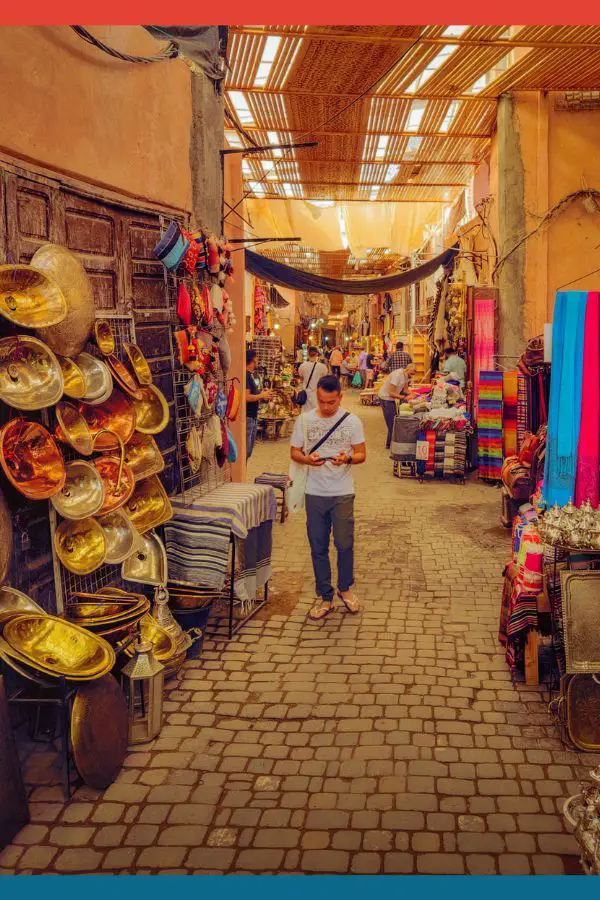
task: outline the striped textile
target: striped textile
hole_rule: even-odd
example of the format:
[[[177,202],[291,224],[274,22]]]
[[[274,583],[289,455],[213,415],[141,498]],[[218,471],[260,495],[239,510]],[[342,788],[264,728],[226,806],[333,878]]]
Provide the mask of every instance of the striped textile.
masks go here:
[[[476,297],[474,305],[474,347],[473,380],[475,391],[473,411],[476,417],[481,397],[480,387],[481,383],[481,376],[490,370],[494,363],[495,335],[495,303],[493,298]]]
[[[218,524],[227,526],[236,537],[245,538],[251,528],[256,528],[265,521],[274,520],[277,516],[276,496],[272,487],[265,485],[238,483],[226,483],[204,496],[194,500],[191,505],[186,505],[183,495],[171,498],[174,514],[172,523],[189,522]]]
[[[520,453],[525,434],[530,430],[530,421],[528,397],[528,378],[524,375],[518,372],[517,377],[517,405],[516,416],[517,414],[516,429],[517,447],[516,454]]]
[[[243,540],[236,538],[236,547],[237,569],[235,581],[235,594],[242,602],[242,610],[248,610],[270,578],[272,573],[271,559],[272,541],[272,521],[267,521],[249,531],[247,538]]]
[[[432,430],[428,430],[426,433],[426,438],[429,445],[429,453],[427,462],[426,467],[426,472],[434,472],[435,448],[436,436],[436,432]]]
[[[502,373],[489,371],[480,373],[479,388],[479,403],[477,416],[478,440],[479,478],[491,480],[500,480],[503,456],[502,425],[502,401],[503,379]]]
[[[503,376],[503,449],[505,457],[517,454],[517,430],[518,416],[517,412],[518,396],[518,373],[515,371],[505,371]]]
[[[179,516],[165,525],[164,530],[170,580],[177,582],[209,587],[219,591],[223,589],[228,568],[231,531],[230,526],[196,521],[186,521]]]
[[[260,484],[271,485],[271,486],[284,489],[290,486],[292,480],[287,473],[270,473],[266,472],[261,474],[254,479],[254,484]]]

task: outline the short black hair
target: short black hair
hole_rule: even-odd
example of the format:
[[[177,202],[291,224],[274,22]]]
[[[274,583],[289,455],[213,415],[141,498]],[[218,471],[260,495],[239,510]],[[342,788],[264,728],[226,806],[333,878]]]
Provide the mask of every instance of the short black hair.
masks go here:
[[[396,350],[401,351],[403,350],[404,346],[403,342],[402,341],[398,341],[396,344]]]
[[[311,355],[319,355],[319,351],[317,347],[312,346],[308,348],[308,354]]]
[[[253,349],[251,349],[246,351],[246,366],[256,359],[257,355],[257,351]]]
[[[444,350],[446,356],[449,356],[454,354],[455,352],[455,350],[451,345]]]
[[[321,389],[327,393],[341,393],[342,390],[340,381],[336,375],[329,374],[320,378],[317,384],[317,389]]]

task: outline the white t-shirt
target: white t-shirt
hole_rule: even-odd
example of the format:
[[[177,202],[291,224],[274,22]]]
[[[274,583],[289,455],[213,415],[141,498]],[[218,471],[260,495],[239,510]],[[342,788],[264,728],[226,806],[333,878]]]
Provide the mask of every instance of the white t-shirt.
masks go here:
[[[378,395],[381,400],[387,400],[396,399],[391,396],[389,389],[391,384],[399,393],[407,386],[407,378],[403,369],[395,370],[387,376],[380,390]]]
[[[317,405],[316,394],[317,385],[320,378],[328,374],[328,368],[324,363],[316,362],[316,366],[312,361],[303,362],[299,367],[298,372],[302,379],[302,388],[307,391],[307,402],[302,408],[304,412],[316,408]],[[315,365],[314,372],[311,379],[311,373],[313,370],[313,365]],[[310,385],[307,389],[307,384],[310,378]]]
[[[354,488],[351,465],[337,467],[327,460],[324,465],[319,467],[309,466],[306,489],[307,494],[319,496],[346,496],[354,493]],[[307,453],[344,414],[344,409],[339,409],[335,415],[330,417],[320,417],[318,410],[311,410],[298,417],[291,440],[291,446],[302,449]],[[354,414],[350,414],[328,439],[315,451],[323,458],[336,456],[341,453],[350,453],[353,446],[363,443],[365,439],[362,421]]]

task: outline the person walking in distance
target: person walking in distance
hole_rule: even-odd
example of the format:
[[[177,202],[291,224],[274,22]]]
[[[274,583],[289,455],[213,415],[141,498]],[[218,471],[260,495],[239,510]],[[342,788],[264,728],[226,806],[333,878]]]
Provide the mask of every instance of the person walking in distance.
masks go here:
[[[410,377],[415,371],[415,365],[410,365],[403,369],[396,369],[387,376],[379,392],[379,398],[384,418],[387,428],[386,449],[390,448],[392,436],[394,421],[396,414],[396,401],[402,399],[402,393],[408,385]]]
[[[270,400],[272,396],[272,392],[268,390],[261,391],[259,386],[253,374],[256,368],[256,362],[257,352],[249,349],[246,353],[246,389],[245,393],[246,401],[246,459],[250,458],[253,452],[257,431],[257,421],[259,402],[263,400]]]
[[[340,381],[335,375],[325,375],[317,384],[317,408],[301,415],[297,420],[291,440],[291,458],[297,463],[309,466],[305,500],[308,536],[316,585],[316,601],[309,615],[312,620],[321,620],[334,609],[334,592],[329,554],[330,536],[332,529],[337,555],[337,595],[350,613],[358,613],[360,609],[357,597],[352,590],[354,582],[354,490],[352,474],[352,466],[364,463],[366,458],[365,438],[362,422],[356,415],[341,409],[342,397]]]
[[[340,347],[335,346],[332,351],[329,359],[329,363],[331,370],[332,374],[339,378],[340,378],[342,362],[343,362],[343,355]]]
[[[299,367],[298,373],[302,380],[302,388],[307,392],[307,399],[302,408],[303,413],[316,408],[317,402],[316,392],[318,383],[320,378],[328,374],[328,370],[326,364],[319,361],[319,350],[315,347],[310,347],[308,351],[308,361],[303,363]]]

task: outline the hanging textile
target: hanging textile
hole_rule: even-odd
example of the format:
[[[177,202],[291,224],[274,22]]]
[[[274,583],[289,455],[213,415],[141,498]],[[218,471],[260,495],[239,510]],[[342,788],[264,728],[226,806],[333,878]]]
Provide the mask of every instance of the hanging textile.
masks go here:
[[[528,377],[518,372],[517,379],[517,421],[516,425],[517,433],[517,453],[519,453],[526,433],[531,430],[529,415],[528,392]]]
[[[479,477],[485,479],[499,481],[501,477],[502,459],[502,373],[490,371],[481,371],[478,388],[479,404],[477,417],[478,443]]]
[[[365,279],[336,279],[317,275],[282,264],[250,250],[245,251],[245,268],[259,278],[267,282],[309,293],[338,293],[350,295],[362,295],[395,290],[423,280],[434,274],[438,268],[451,266],[459,248],[454,246],[426,263],[396,275]]]
[[[548,507],[557,503],[561,506],[574,499],[578,444],[581,412],[584,336],[587,300],[588,294],[584,292],[557,292],[554,311],[552,349],[552,373],[550,391],[550,402],[544,478],[543,497]]]
[[[480,376],[482,372],[490,372],[494,366],[495,332],[495,302],[493,298],[476,297],[474,304],[474,349],[473,382],[475,386],[474,406],[473,411],[476,418],[479,400],[477,387],[480,382]]]
[[[518,373],[515,371],[503,372],[503,451],[505,457],[516,455],[517,451],[517,438],[518,416],[517,410],[518,398]]]
[[[597,509],[599,502],[600,426],[600,294],[595,292],[588,295],[585,324],[583,359],[582,394],[580,426],[576,478],[575,502],[578,507],[587,499]]]

